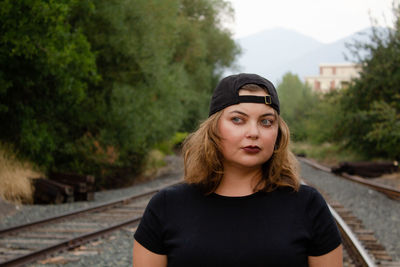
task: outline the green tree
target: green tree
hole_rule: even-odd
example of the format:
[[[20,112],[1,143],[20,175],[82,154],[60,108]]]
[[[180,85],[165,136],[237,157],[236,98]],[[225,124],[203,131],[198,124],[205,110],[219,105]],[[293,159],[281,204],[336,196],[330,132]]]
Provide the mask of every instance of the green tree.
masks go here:
[[[185,91],[190,93],[186,94],[184,100],[186,117],[183,122],[181,131],[191,131],[196,127],[199,121],[207,116],[209,98],[225,67],[229,67],[240,52],[239,48],[232,39],[230,32],[222,28],[221,17],[232,16],[233,12],[230,6],[226,2],[219,0],[199,0],[195,1],[187,0],[181,0],[179,8],[177,12],[178,22],[175,32],[179,37],[176,44],[173,60],[182,64],[186,77],[188,83]]]
[[[383,29],[374,27],[369,42],[365,43],[356,42],[350,46],[350,50],[362,65],[362,71],[359,78],[355,79],[354,83],[347,90],[343,91],[343,96],[340,101],[344,115],[341,123],[336,132],[337,136],[344,139],[349,147],[361,152],[365,155],[371,157],[382,157],[395,158],[399,159],[400,155],[400,138],[399,134],[400,122],[400,32],[400,15],[399,6],[394,10],[396,18],[394,29]]]
[[[98,119],[95,126],[88,128],[88,133],[80,139],[82,145],[69,150],[71,161],[60,160],[60,164],[72,161],[74,168],[86,168],[85,172],[99,172],[98,164],[107,162],[106,148],[110,147],[118,155],[116,160],[109,159],[110,163],[126,168],[130,172],[139,171],[145,154],[155,144],[172,137],[177,130],[191,131],[199,121],[207,115],[209,96],[223,68],[230,65],[239,51],[229,32],[222,28],[219,18],[223,13],[230,14],[229,6],[222,1],[216,0],[183,1],[175,0],[160,1],[156,0],[96,0],[95,9],[91,16],[81,16],[77,10],[75,23],[84,29],[86,35],[96,56],[98,70],[102,77],[101,82],[89,87],[90,100],[96,104],[87,106],[104,107],[105,110]],[[83,166],[81,162],[91,162]],[[71,163],[63,168],[71,168]]]
[[[341,125],[342,112],[340,108],[341,91],[333,90],[329,92],[322,94],[315,93],[315,97],[318,99],[315,104],[310,111],[310,116],[304,123],[307,130],[308,141],[317,144],[321,144],[327,142],[334,142],[341,143],[341,140],[337,138],[335,134],[337,127]]]
[[[79,106],[86,97],[88,82],[95,82],[98,78],[96,73],[95,56],[90,50],[90,45],[80,28],[73,28],[69,22],[69,13],[80,1],[67,0],[61,1],[32,0],[28,1],[6,1],[0,1],[0,119],[1,125],[0,138],[15,145],[24,155],[34,159],[39,164],[53,164],[53,155],[61,144],[73,141],[80,133]]]
[[[297,75],[290,73],[286,73],[283,77],[277,88],[281,104],[281,115],[289,126],[294,140],[299,141],[306,140],[309,135],[309,128],[308,128],[310,116],[314,111],[318,100],[309,87],[302,82]]]
[[[230,6],[221,0],[59,0],[5,1],[0,2],[1,25],[0,48],[0,110],[1,140],[13,143],[21,153],[48,169],[96,174],[100,185],[118,185],[116,181],[105,177],[122,177],[121,172],[125,170],[131,176],[140,170],[144,156],[154,145],[172,137],[177,130],[192,130],[199,120],[206,116],[209,96],[223,69],[232,63],[239,50],[231,37],[231,33],[221,26],[220,16],[231,14]]]

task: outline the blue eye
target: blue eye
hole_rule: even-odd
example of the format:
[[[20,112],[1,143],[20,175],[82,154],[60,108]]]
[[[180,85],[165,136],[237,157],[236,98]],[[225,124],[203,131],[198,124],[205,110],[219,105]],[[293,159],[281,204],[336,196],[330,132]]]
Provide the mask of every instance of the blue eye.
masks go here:
[[[265,119],[261,120],[261,125],[265,127],[268,127],[272,125],[273,121],[268,119]]]
[[[242,122],[242,119],[238,117],[233,117],[231,120],[233,123],[238,124]]]

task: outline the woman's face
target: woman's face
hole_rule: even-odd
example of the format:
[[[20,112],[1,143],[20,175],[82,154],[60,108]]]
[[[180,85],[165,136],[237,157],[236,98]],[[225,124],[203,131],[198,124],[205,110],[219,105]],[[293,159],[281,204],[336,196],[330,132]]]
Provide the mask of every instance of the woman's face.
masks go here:
[[[273,155],[274,147],[278,134],[278,123],[275,110],[268,105],[257,103],[241,103],[239,104],[230,106],[224,109],[218,124],[218,129],[221,140],[221,152],[224,158],[223,163],[225,168],[229,166],[245,168],[260,168],[262,164],[266,162]],[[238,95],[251,95],[264,96],[268,94],[263,91],[256,91],[240,90]]]

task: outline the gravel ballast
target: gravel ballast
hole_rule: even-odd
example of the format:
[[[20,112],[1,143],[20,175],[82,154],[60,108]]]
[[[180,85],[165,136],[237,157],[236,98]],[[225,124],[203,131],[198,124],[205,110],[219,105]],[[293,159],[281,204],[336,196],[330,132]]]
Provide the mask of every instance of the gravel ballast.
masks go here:
[[[396,261],[400,260],[400,202],[389,199],[385,196],[364,186],[346,180],[332,174],[317,170],[302,163],[302,177],[328,194],[332,200],[337,201],[350,210],[361,220],[366,227],[374,232],[379,242],[384,245],[389,253]],[[75,266],[79,267],[88,266],[132,266],[133,234],[136,228],[132,226],[115,232],[104,238],[89,243],[75,250],[53,256],[53,258],[44,262],[37,262],[28,266],[44,267],[63,266],[69,267]],[[22,206],[11,215],[4,218],[0,223],[0,228],[3,228],[24,223],[78,209],[142,192],[158,186],[180,180],[183,174],[182,167],[182,162],[180,158],[176,157],[169,160],[170,166],[169,170],[157,179],[128,188],[95,193],[95,202],[80,202],[58,205],[32,205]]]
[[[127,227],[114,232],[110,235],[98,240],[89,243],[74,250],[59,254],[52,257],[27,265],[30,267],[57,267],[61,266],[66,267],[81,267],[94,266],[98,267],[115,266],[132,266],[133,235],[136,228],[127,228]]]
[[[39,220],[45,218],[59,215],[68,212],[83,208],[86,208],[94,206],[110,201],[129,196],[138,194],[169,183],[182,179],[182,161],[180,157],[174,156],[167,156],[166,160],[168,164],[168,167],[164,169],[158,174],[156,179],[130,187],[119,189],[95,192],[94,201],[81,201],[61,204],[43,205],[17,205],[11,215],[12,216],[3,216],[3,218],[0,222],[0,229],[6,228]]]
[[[131,187],[119,189],[96,192],[94,201],[85,201],[61,204],[57,205],[26,205],[16,206],[15,210],[8,216],[4,216],[0,222],[0,229],[2,229],[58,215],[67,212],[79,209],[98,205],[110,201],[134,195],[180,181],[183,177],[183,168],[182,159],[177,156],[167,156],[166,160],[168,165],[159,172],[156,178],[150,181],[141,183]],[[50,258],[27,265],[28,266],[44,266],[48,267],[63,266],[67,267],[106,266],[132,266],[133,234],[136,228],[131,226],[112,233],[104,238],[86,244],[82,247],[71,251],[54,255]]]
[[[362,221],[366,228],[373,231],[379,242],[384,245],[387,251],[396,261],[400,261],[400,201],[390,199],[383,194],[373,190],[367,187],[347,180],[333,174],[318,170],[304,163],[301,163],[301,172],[302,176],[306,182],[308,181],[328,194],[331,199],[337,201],[342,205],[349,210]]]

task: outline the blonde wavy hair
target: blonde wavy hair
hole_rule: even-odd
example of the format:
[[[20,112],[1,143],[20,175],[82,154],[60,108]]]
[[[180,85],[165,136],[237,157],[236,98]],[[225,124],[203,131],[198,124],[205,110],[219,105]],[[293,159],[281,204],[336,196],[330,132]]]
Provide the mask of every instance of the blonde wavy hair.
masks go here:
[[[218,123],[223,111],[219,111],[211,116],[201,124],[198,129],[187,137],[183,144],[184,168],[184,179],[186,183],[199,185],[207,195],[215,191],[220,183],[224,174],[223,163],[223,156],[221,152],[221,138],[218,132]],[[292,153],[289,149],[290,137],[290,132],[288,127],[284,120],[276,113],[278,125],[278,135],[273,154],[270,159],[263,164],[262,169],[262,178],[255,187],[253,191],[260,191],[269,192],[281,187],[290,187],[297,192],[300,186],[300,181],[298,171],[298,162]],[[256,85],[245,86],[240,89],[244,89],[253,91],[262,90],[267,90]]]

